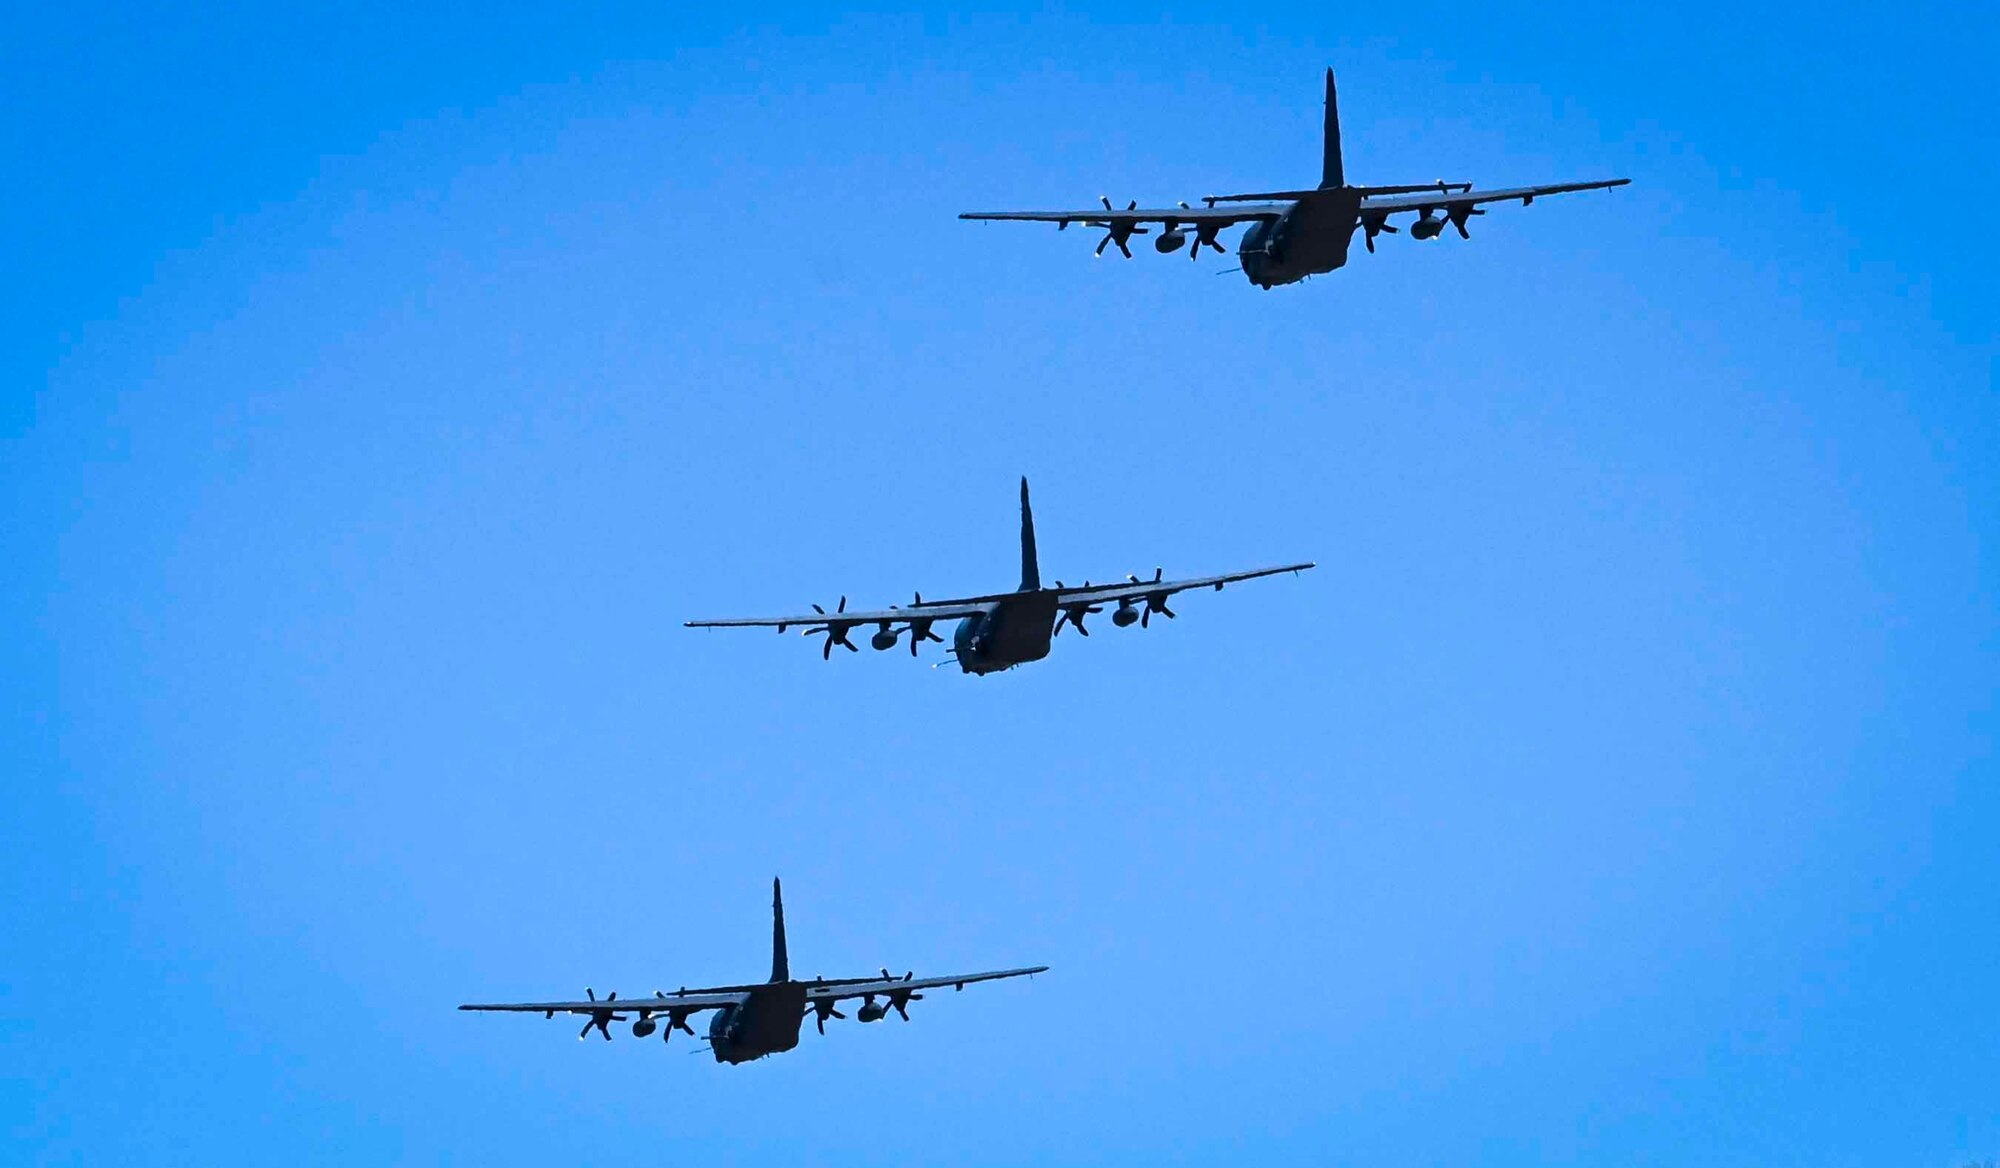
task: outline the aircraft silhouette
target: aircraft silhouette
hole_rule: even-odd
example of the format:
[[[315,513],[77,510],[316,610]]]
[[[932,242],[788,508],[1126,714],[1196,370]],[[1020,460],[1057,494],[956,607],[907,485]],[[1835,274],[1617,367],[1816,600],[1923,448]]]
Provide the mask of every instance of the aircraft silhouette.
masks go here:
[[[774,627],[781,633],[798,626],[804,635],[823,635],[822,660],[830,658],[835,645],[859,652],[848,634],[855,629],[875,624],[870,646],[883,652],[894,647],[902,633],[907,632],[910,654],[916,657],[921,642],[944,640],[932,631],[938,621],[958,620],[951,650],[963,672],[981,675],[1004,670],[1048,656],[1054,638],[1067,625],[1088,637],[1085,618],[1115,603],[1110,619],[1116,627],[1149,627],[1151,616],[1176,617],[1166,602],[1174,594],[1196,588],[1222,589],[1226,584],[1282,573],[1307,571],[1316,565],[1306,562],[1187,580],[1165,581],[1159,568],[1150,582],[1130,575],[1124,583],[1070,587],[1058,580],[1052,589],[1041,586],[1027,478],[1021,480],[1021,533],[1022,581],[1017,591],[939,601],[924,601],[919,592],[910,606],[873,611],[847,611],[844,595],[831,614],[815,603],[813,614],[782,617],[687,621],[685,627]]]
[[[460,1005],[462,1011],[543,1013],[548,1019],[559,1013],[586,1017],[579,1041],[595,1030],[607,1041],[611,1040],[610,1023],[632,1021],[631,1034],[642,1039],[658,1030],[667,1042],[676,1030],[693,1035],[688,1019],[699,1012],[715,1011],[707,1029],[710,1049],[718,1063],[738,1064],[796,1048],[805,1015],[813,1014],[818,1032],[824,1034],[827,1020],[847,1018],[837,1007],[842,1000],[862,999],[855,1018],[864,1024],[880,1020],[892,1011],[907,1022],[909,1003],[923,999],[923,990],[1018,977],[1047,971],[1044,966],[916,979],[910,972],[897,979],[884,967],[880,977],[796,980],[790,977],[780,881],[773,879],[773,966],[768,982],[654,993],[653,997],[619,1000],[615,992],[600,1000],[588,987],[585,1001]]]
[[[1094,253],[1100,257],[1113,244],[1129,260],[1131,236],[1147,234],[1151,223],[1161,227],[1153,245],[1161,254],[1176,252],[1193,234],[1190,258],[1198,258],[1205,248],[1225,252],[1217,237],[1222,230],[1238,224],[1250,224],[1237,246],[1243,274],[1263,290],[1339,269],[1347,263],[1353,233],[1362,229],[1367,252],[1374,253],[1377,234],[1399,232],[1387,219],[1396,213],[1416,212],[1418,217],[1408,228],[1412,239],[1427,240],[1439,237],[1447,224],[1469,240],[1468,218],[1485,214],[1479,205],[1517,199],[1525,206],[1542,196],[1627,185],[1626,178],[1472,192],[1469,181],[1385,186],[1349,186],[1345,180],[1334,78],[1331,68],[1326,71],[1322,183],[1314,189],[1205,196],[1203,208],[1138,209],[1136,200],[1120,211],[1101,195],[1101,210],[966,212],[960,219],[1056,222],[1060,231],[1073,223],[1106,229]]]

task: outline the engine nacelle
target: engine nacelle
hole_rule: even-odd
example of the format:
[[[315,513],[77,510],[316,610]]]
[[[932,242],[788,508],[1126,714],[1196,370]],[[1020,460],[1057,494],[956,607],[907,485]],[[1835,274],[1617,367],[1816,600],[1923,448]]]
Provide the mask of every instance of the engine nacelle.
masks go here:
[[[897,632],[891,629],[883,629],[872,635],[870,643],[875,650],[884,651],[891,649],[896,645],[898,636]]]
[[[649,1016],[644,1016],[634,1021],[632,1025],[632,1034],[637,1038],[644,1038],[650,1036],[658,1027],[657,1020]]]
[[[1162,232],[1154,241],[1154,247],[1159,253],[1166,254],[1174,252],[1180,249],[1186,241],[1186,235],[1180,229],[1170,229]]]
[[[1129,605],[1122,605],[1111,615],[1114,625],[1121,628],[1130,626],[1138,621],[1140,616],[1140,610]]]
[[[1409,230],[1412,238],[1418,240],[1428,240],[1438,237],[1444,229],[1445,221],[1425,216],[1413,223]]]
[[[889,1007],[876,1001],[873,997],[868,997],[859,1008],[856,1015],[857,1021],[864,1023],[870,1023],[880,1020],[886,1016]]]

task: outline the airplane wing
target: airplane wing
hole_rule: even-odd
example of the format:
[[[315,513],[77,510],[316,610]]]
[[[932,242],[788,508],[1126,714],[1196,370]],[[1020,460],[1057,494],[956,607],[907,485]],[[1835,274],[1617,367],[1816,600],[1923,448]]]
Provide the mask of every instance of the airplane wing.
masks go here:
[[[583,1015],[634,1013],[674,1013],[683,1015],[740,1004],[749,998],[748,992],[696,992],[623,999],[611,997],[581,1001],[489,1004],[465,1004],[458,1007],[461,1011],[542,1013],[550,1018],[559,1013]]]
[[[886,624],[890,626],[961,618],[976,615],[983,611],[976,603],[950,602],[905,608],[897,607],[875,611],[848,611],[843,607],[832,612],[816,611],[812,614],[774,617],[684,621],[684,627],[697,628],[742,627],[774,627],[781,633],[792,627],[812,626],[806,631],[822,631],[829,626],[852,628],[867,624]]]
[[[1191,208],[1184,205],[1175,208],[1141,209],[1135,205],[1123,210],[1107,208],[1054,211],[967,212],[959,215],[960,220],[1054,222],[1062,229],[1075,222],[1086,226],[1111,228],[1122,225],[1132,227],[1134,233],[1145,233],[1137,224],[1155,223],[1185,227],[1213,227],[1218,229],[1239,223],[1280,217],[1286,208],[1280,205],[1221,208]]]
[[[949,986],[962,990],[967,984],[1032,975],[1047,971],[1047,966],[1032,967],[915,979],[907,976],[900,979],[884,975],[883,979],[843,980],[818,984],[808,990],[808,1002],[824,1001],[829,1002],[873,996],[899,996],[922,990]]]
[[[1036,211],[970,212],[959,215],[962,220],[993,220],[1055,222],[1061,231],[1074,222],[1106,230],[1095,251],[1101,256],[1107,247],[1115,245],[1126,258],[1131,258],[1130,237],[1148,234],[1151,229],[1143,224],[1161,225],[1161,250],[1172,251],[1179,247],[1180,239],[1169,233],[1192,234],[1191,258],[1198,258],[1204,249],[1225,250],[1216,238],[1221,231],[1235,224],[1280,218],[1288,207],[1272,204],[1196,209],[1183,204],[1173,208],[1139,209],[1134,202],[1122,210],[1113,208],[1107,199],[1099,209]]]
[[[1360,208],[1361,215],[1365,218],[1404,211],[1441,211],[1468,210],[1480,204],[1518,199],[1525,205],[1542,196],[1617,187],[1629,184],[1629,178],[1476,191],[1468,189],[1419,194],[1404,194],[1364,198]]]
[[[1179,592],[1206,587],[1220,591],[1226,584],[1284,573],[1295,573],[1315,568],[1314,561],[1269,567],[1221,575],[1165,582],[1157,570],[1153,581],[1145,581],[1130,577],[1122,583],[1059,588],[1058,606],[1066,608],[1078,605],[1092,605],[1109,601],[1127,602],[1143,598],[1165,598]]]
[[[1056,588],[1058,613],[1055,630],[1058,634],[1065,624],[1072,625],[1082,634],[1089,635],[1083,620],[1087,615],[1101,611],[1105,604],[1115,602],[1119,610],[1112,616],[1115,624],[1128,625],[1136,618],[1144,626],[1155,613],[1171,618],[1176,615],[1167,605],[1168,598],[1177,593],[1198,588],[1212,588],[1218,591],[1228,584],[1283,573],[1296,573],[1315,567],[1312,561],[1221,575],[1165,582],[1159,569],[1151,582],[1130,577],[1123,583]]]
[[[845,610],[845,597],[832,614],[816,608],[814,614],[777,617],[687,621],[684,627],[699,628],[728,627],[775,627],[780,634],[798,625],[803,636],[824,635],[823,659],[830,658],[832,649],[837,644],[855,652],[858,648],[848,637],[855,628],[873,624],[878,627],[874,638],[895,637],[907,628],[909,649],[913,657],[924,640],[943,640],[932,629],[936,621],[948,621],[981,614],[985,611],[983,605],[968,601],[954,601],[864,612]],[[874,640],[877,649],[892,647],[886,640]]]

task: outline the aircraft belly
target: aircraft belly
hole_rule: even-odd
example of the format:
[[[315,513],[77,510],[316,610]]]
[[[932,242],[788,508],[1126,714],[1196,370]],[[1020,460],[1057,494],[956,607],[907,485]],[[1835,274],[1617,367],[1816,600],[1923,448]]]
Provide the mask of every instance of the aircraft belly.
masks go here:
[[[738,1064],[792,1049],[797,1045],[806,1006],[806,988],[798,983],[777,983],[755,990],[750,1000],[734,1010],[725,1035],[710,1037],[717,1061]]]
[[[1055,593],[1039,592],[1008,599],[990,616],[982,655],[996,663],[1014,664],[1041,659],[1048,654],[1056,612]]]
[[[1309,275],[1331,272],[1345,265],[1358,219],[1352,210],[1344,205],[1336,205],[1330,200],[1324,203],[1313,201],[1301,203],[1290,216],[1288,245],[1280,268],[1281,282],[1291,282]]]
[[[1299,201],[1286,217],[1286,248],[1274,282],[1292,282],[1310,275],[1334,271],[1346,264],[1353,235],[1358,225],[1358,199],[1343,192],[1331,191]]]
[[[803,985],[788,982],[760,989],[753,998],[743,1031],[743,1040],[769,1051],[789,1050],[797,1044],[806,1005],[806,991]]]

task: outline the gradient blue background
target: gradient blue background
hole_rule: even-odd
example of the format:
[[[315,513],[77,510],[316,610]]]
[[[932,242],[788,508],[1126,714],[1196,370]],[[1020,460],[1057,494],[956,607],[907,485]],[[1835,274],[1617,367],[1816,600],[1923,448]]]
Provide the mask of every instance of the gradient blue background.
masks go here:
[[[1995,186],[1991,5],[1743,6],[1262,6],[1239,22],[1102,9],[950,18],[624,9],[204,6],[16,10],[4,43],[4,395],[0,395],[5,811],[0,817],[0,1121],[9,1160],[36,1163],[1065,1163],[1953,1165],[2000,1154],[2000,790],[1996,790],[1996,252],[1979,198]],[[1267,294],[1180,257],[1092,262],[1089,235],[954,221],[963,208],[1173,197],[1314,180],[1324,65],[1339,68],[1352,180],[1526,182],[1630,174],[1630,189],[1497,210],[1466,243],[1396,240],[1333,277]],[[1061,641],[1049,662],[983,680],[867,652],[823,666],[809,641],[678,629],[679,620],[1008,586],[1015,577],[1015,477],[1034,482],[1046,578],[1208,572],[1303,556],[1319,571],[1187,599],[1171,626]],[[575,1043],[574,1024],[456,1015],[455,1003],[739,979],[766,969],[768,879],[784,874],[800,973],[1051,963],[1049,976],[923,1003],[913,1025],[842,1025],[789,1056],[731,1070],[654,1042]]]

